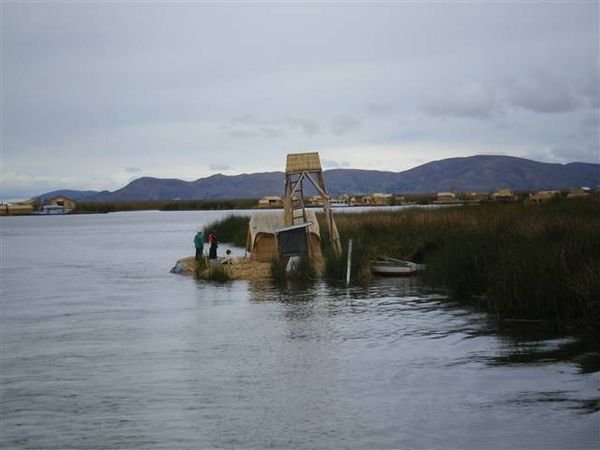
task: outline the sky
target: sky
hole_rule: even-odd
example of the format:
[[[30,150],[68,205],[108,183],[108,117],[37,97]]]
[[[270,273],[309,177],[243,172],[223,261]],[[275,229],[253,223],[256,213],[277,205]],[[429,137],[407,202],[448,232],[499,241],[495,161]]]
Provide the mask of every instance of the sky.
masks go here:
[[[1,1],[1,199],[28,198],[54,189],[115,190],[140,177],[178,178],[189,181],[219,173],[228,175],[284,170],[286,153],[319,151],[324,167],[400,171],[434,160],[480,154],[508,155],[555,163],[600,162],[600,62],[599,1],[582,1],[272,2],[61,1]]]

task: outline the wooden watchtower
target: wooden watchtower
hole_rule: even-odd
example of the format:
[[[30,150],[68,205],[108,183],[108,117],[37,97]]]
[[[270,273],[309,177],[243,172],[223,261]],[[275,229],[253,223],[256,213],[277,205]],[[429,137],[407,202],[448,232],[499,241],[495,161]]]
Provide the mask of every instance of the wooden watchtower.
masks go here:
[[[284,222],[287,227],[305,223],[307,222],[304,201],[304,192],[303,183],[305,180],[311,183],[322,198],[325,216],[326,216],[329,234],[331,241],[332,248],[337,255],[341,255],[341,246],[339,234],[333,216],[330,205],[330,198],[326,190],[322,169],[318,152],[313,152],[309,153],[287,154],[284,205]]]

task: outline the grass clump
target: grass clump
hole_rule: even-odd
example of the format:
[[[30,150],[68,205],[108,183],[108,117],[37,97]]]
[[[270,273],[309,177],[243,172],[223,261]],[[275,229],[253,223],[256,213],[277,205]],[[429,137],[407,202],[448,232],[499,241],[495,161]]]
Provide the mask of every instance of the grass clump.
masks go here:
[[[229,266],[224,264],[209,264],[207,278],[208,280],[220,282],[226,282],[231,280],[231,274],[230,270],[231,270]]]
[[[223,219],[210,223],[204,227],[203,232],[206,241],[208,241],[208,234],[213,231],[216,233],[218,241],[223,242],[227,242],[239,247],[245,247],[250,217],[235,215],[229,215]]]
[[[359,237],[354,239],[352,244],[351,267],[350,279],[360,283],[365,283],[369,281],[371,277],[370,268],[370,260],[375,256],[371,251],[365,239]],[[342,252],[340,256],[336,255],[331,246],[327,245],[324,249],[325,269],[325,277],[331,280],[345,280],[347,275],[348,249],[348,240],[344,239],[342,242]]]
[[[222,282],[226,282],[232,279],[230,266],[225,264],[210,263],[206,257],[202,257],[199,261],[196,261],[195,274],[197,279],[205,279],[213,281]]]
[[[271,265],[271,271],[273,279],[277,282],[281,283],[287,280],[302,280],[306,281],[315,280],[317,277],[315,269],[310,259],[307,255],[301,255],[300,257],[290,262],[290,257],[277,257],[272,260]],[[288,271],[288,263],[290,267]]]
[[[316,272],[314,267],[309,257],[305,253],[298,258],[292,261],[290,270],[287,274],[289,278],[300,280],[312,280],[316,279]]]
[[[281,283],[285,282],[286,276],[286,265],[281,258],[276,257],[271,260],[271,273],[272,277],[276,282]]]
[[[208,268],[208,262],[207,258],[204,256],[197,260],[196,261],[195,271],[197,279],[198,278],[200,278],[202,273]]]

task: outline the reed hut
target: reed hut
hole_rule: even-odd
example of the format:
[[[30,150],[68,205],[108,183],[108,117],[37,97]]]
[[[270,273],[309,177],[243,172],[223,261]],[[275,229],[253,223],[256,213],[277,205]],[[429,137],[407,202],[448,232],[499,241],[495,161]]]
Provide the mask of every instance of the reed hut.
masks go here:
[[[573,189],[570,189],[566,197],[568,199],[581,198],[585,198],[590,196],[589,188],[577,188]]]
[[[478,203],[486,201],[490,198],[488,193],[484,193],[471,191],[472,192],[469,192],[465,193],[463,198],[465,203],[469,203],[470,204],[474,203]]]
[[[492,196],[495,201],[504,202],[509,202],[516,201],[517,199],[516,195],[514,194],[512,190],[505,188],[504,189],[500,189],[495,192]]]
[[[62,206],[67,209],[72,210],[76,208],[76,202],[73,200],[65,196],[60,195],[62,196],[58,196],[50,198],[45,202],[45,205],[54,206]]]
[[[560,196],[560,191],[556,190],[542,190],[534,193],[529,193],[529,201],[533,203],[537,203],[538,204]]]
[[[307,200],[306,205],[310,207],[323,207],[323,199],[321,195],[312,195],[314,196],[310,196]]]
[[[406,196],[402,195],[395,195],[394,198],[393,202],[397,205],[403,205],[407,203],[407,201]]]
[[[436,200],[432,203],[439,204],[453,204],[460,203],[460,200],[457,199],[455,194],[451,192],[439,192],[438,194],[437,192]]]
[[[390,205],[392,202],[393,196],[392,194],[384,193],[377,192],[372,194],[372,198],[375,205]]]
[[[285,227],[284,216],[283,211],[277,211],[272,213],[256,214],[251,217],[249,224],[246,246],[246,250],[250,253],[250,258],[260,262],[269,262],[278,256],[278,252],[276,236],[276,231]],[[320,231],[315,212],[310,210],[306,210],[307,220],[312,224],[308,227],[309,235],[309,251],[312,259],[318,263],[323,260],[321,249],[321,244]]]
[[[258,201],[258,207],[261,208],[267,209],[274,208],[282,208],[283,206],[283,202],[281,197],[277,196],[265,196]]]

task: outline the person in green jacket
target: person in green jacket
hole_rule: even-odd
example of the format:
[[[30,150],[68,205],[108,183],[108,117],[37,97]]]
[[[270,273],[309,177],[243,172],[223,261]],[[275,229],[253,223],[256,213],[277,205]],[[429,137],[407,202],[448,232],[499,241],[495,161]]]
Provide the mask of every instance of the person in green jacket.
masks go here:
[[[195,260],[199,262],[203,255],[204,240],[204,237],[202,232],[199,228],[194,238],[194,243],[196,251],[195,256]]]

